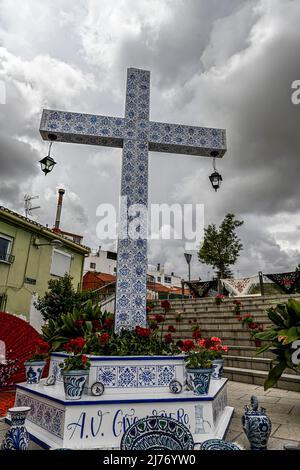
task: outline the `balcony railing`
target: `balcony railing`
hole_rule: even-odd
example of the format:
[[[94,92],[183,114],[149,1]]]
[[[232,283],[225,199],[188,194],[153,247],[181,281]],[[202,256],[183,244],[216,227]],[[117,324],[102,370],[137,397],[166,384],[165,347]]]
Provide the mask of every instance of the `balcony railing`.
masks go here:
[[[15,256],[7,253],[0,253],[0,262],[5,262],[11,264],[14,262],[15,258]]]

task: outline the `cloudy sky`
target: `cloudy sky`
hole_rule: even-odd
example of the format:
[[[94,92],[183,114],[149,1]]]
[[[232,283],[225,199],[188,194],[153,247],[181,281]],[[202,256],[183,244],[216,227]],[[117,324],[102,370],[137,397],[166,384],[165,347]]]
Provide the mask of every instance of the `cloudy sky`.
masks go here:
[[[254,275],[259,269],[266,273],[293,270],[300,261],[300,187],[299,183],[300,165],[299,143],[300,125],[300,107],[291,103],[291,83],[300,78],[300,0],[136,0],[0,0],[0,79],[6,88],[6,104],[0,104],[0,204],[23,214],[24,194],[39,195],[41,208],[34,214],[39,223],[54,225],[57,189],[64,186],[66,192],[62,216],[62,228],[84,234],[86,244],[95,248],[99,245],[113,247],[97,238],[96,229],[99,218],[95,215],[99,203],[111,203],[117,207],[120,188],[121,150],[107,148],[58,143],[53,146],[53,156],[58,164],[46,178],[39,168],[38,161],[47,154],[48,144],[38,135],[42,108],[49,108],[123,117],[127,66],[151,70],[151,120],[223,128],[227,129],[228,153],[216,164],[224,180],[221,190],[215,194],[208,179],[212,171],[212,159],[180,155],[151,153],[149,181],[150,203],[205,204],[205,225],[214,222],[218,224],[229,211],[245,222],[238,232],[244,244],[244,249],[234,270],[237,276]],[[165,264],[166,269],[185,276],[187,268],[184,258],[184,242],[162,240],[149,243],[149,262]],[[200,264],[193,252],[192,278],[204,278],[212,274],[211,268]]]

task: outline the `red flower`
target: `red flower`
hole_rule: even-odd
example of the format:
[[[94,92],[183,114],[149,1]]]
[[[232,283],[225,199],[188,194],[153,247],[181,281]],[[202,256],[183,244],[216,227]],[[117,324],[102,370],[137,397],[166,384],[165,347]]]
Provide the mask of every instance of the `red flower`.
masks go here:
[[[43,340],[39,338],[35,340],[34,339],[34,343],[36,347],[36,352],[39,353],[44,354],[48,352],[50,347],[48,343]]]
[[[154,318],[157,323],[161,323],[164,322],[164,318],[163,315],[157,314],[154,316]]]
[[[193,339],[195,340],[199,340],[197,339],[201,338],[201,331],[198,329],[196,329],[193,333]]]
[[[80,328],[81,327],[82,327],[85,322],[84,320],[76,320],[75,322],[75,326]]]
[[[84,338],[82,337],[76,337],[78,338],[73,338],[64,346],[66,351],[75,353],[79,353],[83,348],[86,342]]]
[[[99,331],[103,329],[103,327],[100,323],[99,320],[92,320],[92,323],[94,330]]]
[[[166,343],[169,344],[173,342],[173,338],[171,334],[169,333],[170,334],[165,334],[164,337]]]
[[[191,349],[195,349],[195,345],[193,341],[191,340],[186,340],[183,342],[182,349],[185,353],[186,352],[190,351]]]
[[[181,349],[182,349],[183,343],[183,341],[182,340],[178,340],[176,343],[177,346]]]
[[[213,337],[212,336],[211,341],[215,343],[220,344],[222,343],[221,339],[217,337]]]
[[[146,308],[146,313],[150,313],[152,310],[152,308],[148,306]]]
[[[109,333],[102,333],[99,338],[99,341],[102,346],[106,345],[109,341],[110,337]]]
[[[256,323],[250,323],[248,326],[250,327],[248,328],[254,330],[258,328],[258,324]]]
[[[177,331],[175,327],[171,325],[168,327],[168,331],[172,333],[175,333]]]
[[[228,346],[224,346],[220,349],[222,349],[222,351],[227,353],[228,351]]]
[[[171,306],[170,302],[168,300],[164,300],[162,301],[161,302],[161,307],[165,309],[166,310],[170,310]]]
[[[150,336],[151,332],[150,328],[144,328],[137,326],[135,329],[136,333],[138,336],[148,338]]]
[[[83,364],[85,365],[86,364],[88,359],[86,355],[82,355],[81,359]]]
[[[112,328],[113,324],[114,324],[114,320],[113,317],[109,317],[105,319],[104,323],[106,327],[111,328]]]

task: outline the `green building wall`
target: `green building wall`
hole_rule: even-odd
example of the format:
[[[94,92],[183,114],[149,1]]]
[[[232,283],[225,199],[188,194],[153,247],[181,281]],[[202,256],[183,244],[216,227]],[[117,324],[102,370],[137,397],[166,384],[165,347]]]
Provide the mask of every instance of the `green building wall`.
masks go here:
[[[45,231],[37,229],[30,230],[29,227],[22,227],[19,223],[14,220],[5,220],[0,211],[0,234],[7,235],[13,238],[13,242],[11,253],[15,258],[11,264],[0,261],[0,297],[3,293],[6,297],[5,304],[5,311],[15,314],[24,315],[29,321],[29,315],[32,299],[32,294],[36,294],[42,296],[48,288],[48,280],[60,278],[49,273],[52,261],[53,246],[48,245],[38,247],[34,245],[34,240],[38,237],[38,244],[48,244],[53,238],[62,240],[60,237],[50,234],[50,238],[46,235],[49,230],[45,229]],[[73,278],[73,283],[76,290],[82,280],[84,259],[88,252],[87,247],[76,247],[75,244],[64,240],[64,244],[59,250],[67,253],[72,256],[70,267],[70,274]],[[35,281],[35,284],[30,284]]]

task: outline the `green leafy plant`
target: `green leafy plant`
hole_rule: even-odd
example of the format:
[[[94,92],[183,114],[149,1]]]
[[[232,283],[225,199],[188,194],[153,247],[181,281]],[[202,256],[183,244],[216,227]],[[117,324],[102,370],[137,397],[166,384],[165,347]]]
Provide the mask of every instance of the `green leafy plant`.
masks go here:
[[[255,334],[255,338],[267,342],[256,352],[259,354],[268,351],[272,352],[276,357],[274,361],[275,364],[270,371],[264,385],[265,390],[274,386],[278,381],[286,368],[292,369],[298,373],[300,372],[300,365],[296,364],[294,359],[295,349],[293,346],[296,341],[300,339],[300,302],[294,299],[289,299],[287,303],[283,304],[278,304],[276,307],[268,309],[267,314],[273,325],[264,331]]]
[[[73,311],[74,307],[79,307],[86,300],[88,300],[91,294],[84,292],[76,292],[74,289],[71,275],[66,274],[61,279],[55,280],[51,279],[48,283],[48,290],[43,297],[38,297],[38,300],[34,304],[37,309],[41,312],[42,316],[45,321],[51,319],[55,320],[63,315]]]
[[[84,354],[112,356],[133,355],[170,355],[177,354],[181,352],[172,334],[176,328],[170,325],[168,329],[168,333],[164,334],[163,327],[165,319],[164,315],[158,314],[150,316],[147,328],[137,327],[132,330],[128,330],[122,329],[118,334],[114,332],[114,319],[112,315],[106,311],[102,312],[98,306],[93,306],[90,300],[87,304],[80,309],[76,309],[71,313],[61,316],[55,320],[49,320],[47,325],[43,326],[43,336],[50,343],[52,351],[61,351],[69,347],[68,344],[70,340],[81,337],[85,340]]]

